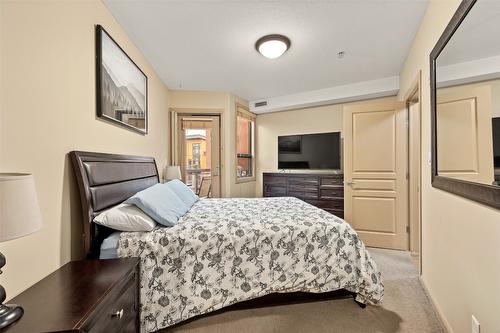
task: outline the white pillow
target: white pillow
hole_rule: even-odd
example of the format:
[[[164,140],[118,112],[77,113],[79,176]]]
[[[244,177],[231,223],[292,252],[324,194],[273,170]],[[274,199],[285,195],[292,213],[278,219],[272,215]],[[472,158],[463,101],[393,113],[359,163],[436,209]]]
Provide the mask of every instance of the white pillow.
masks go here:
[[[125,204],[121,204],[103,212],[94,218],[94,222],[101,225],[117,230],[122,231],[136,232],[153,230],[156,224],[152,219],[137,207],[135,205]]]

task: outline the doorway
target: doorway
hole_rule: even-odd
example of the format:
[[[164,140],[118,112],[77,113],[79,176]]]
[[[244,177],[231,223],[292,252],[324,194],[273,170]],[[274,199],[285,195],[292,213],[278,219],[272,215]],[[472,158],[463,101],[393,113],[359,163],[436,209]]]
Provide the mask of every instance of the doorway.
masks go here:
[[[175,148],[177,151],[177,161],[180,165],[183,182],[192,189],[195,193],[201,197],[220,197],[221,182],[220,171],[220,158],[221,154],[220,143],[220,116],[212,115],[186,115],[176,114],[177,140],[177,144]]]

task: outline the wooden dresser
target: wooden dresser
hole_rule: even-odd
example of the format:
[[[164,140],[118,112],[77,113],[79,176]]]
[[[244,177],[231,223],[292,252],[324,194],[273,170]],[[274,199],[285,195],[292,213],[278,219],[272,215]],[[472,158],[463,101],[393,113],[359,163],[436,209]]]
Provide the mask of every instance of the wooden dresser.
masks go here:
[[[289,196],[301,199],[317,207],[325,210],[341,218],[344,218],[344,195],[343,174],[335,174],[321,173],[317,174],[301,173],[263,173],[263,197],[272,197]]]
[[[17,322],[1,331],[9,333],[48,332],[139,332],[139,259],[134,258],[126,259],[92,260],[73,261],[63,266],[22,293],[7,303],[21,305],[24,309],[24,316]]]

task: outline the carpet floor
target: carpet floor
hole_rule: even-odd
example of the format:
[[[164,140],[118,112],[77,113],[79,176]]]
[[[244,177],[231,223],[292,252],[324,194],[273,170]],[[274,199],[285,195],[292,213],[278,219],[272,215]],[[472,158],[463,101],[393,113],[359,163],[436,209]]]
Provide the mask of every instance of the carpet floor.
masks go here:
[[[409,254],[405,252],[377,249],[369,249],[383,275],[385,288],[384,304],[380,307],[370,306],[362,309],[350,299],[340,299],[297,304],[228,311],[207,316],[170,328],[160,331],[164,333],[286,333],[304,332],[311,333],[394,333],[398,332],[419,333],[440,333],[444,332],[430,302],[419,281],[417,272]]]

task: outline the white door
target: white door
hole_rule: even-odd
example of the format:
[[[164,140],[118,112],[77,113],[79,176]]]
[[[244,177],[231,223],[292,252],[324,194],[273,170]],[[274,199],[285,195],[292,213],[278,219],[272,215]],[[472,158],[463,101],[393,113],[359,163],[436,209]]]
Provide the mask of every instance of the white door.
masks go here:
[[[406,112],[404,104],[395,101],[381,103],[350,105],[344,107],[345,183],[345,220],[354,227],[366,245],[385,248],[408,250],[408,236],[407,229],[408,221],[407,182],[406,177],[407,167]]]

